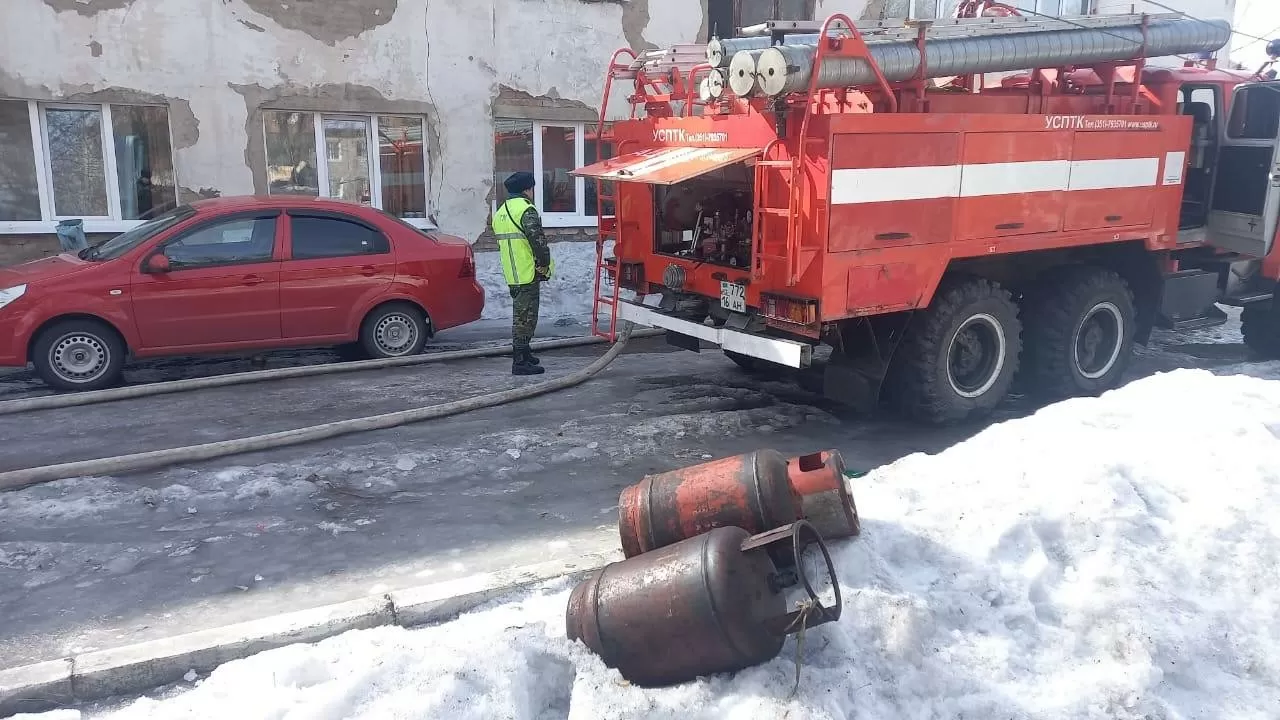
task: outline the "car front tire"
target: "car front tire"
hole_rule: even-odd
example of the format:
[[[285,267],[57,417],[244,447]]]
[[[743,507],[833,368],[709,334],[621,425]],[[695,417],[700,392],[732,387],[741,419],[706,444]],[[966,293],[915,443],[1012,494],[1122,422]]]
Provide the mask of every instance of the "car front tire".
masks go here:
[[[121,377],[126,351],[125,344],[113,328],[99,321],[75,319],[58,322],[40,333],[32,347],[32,356],[37,372],[44,382],[55,389],[72,392],[97,390],[116,385]]]

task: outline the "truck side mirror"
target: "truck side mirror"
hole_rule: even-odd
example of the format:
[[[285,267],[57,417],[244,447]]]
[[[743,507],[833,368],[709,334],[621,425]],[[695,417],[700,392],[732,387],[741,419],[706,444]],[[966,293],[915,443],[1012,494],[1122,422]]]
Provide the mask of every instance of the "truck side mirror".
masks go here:
[[[157,253],[148,257],[144,263],[143,268],[144,272],[150,274],[161,274],[168,273],[171,269],[171,264],[167,256],[161,253]]]

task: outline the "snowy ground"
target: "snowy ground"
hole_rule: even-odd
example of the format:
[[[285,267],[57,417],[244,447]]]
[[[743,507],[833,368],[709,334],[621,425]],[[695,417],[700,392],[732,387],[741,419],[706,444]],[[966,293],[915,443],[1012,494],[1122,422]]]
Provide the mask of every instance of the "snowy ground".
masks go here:
[[[1280,526],[1272,517],[1280,487],[1280,364],[1232,367],[1259,377],[1182,370],[1142,379],[1101,398],[1068,401],[992,427],[936,455],[912,454],[855,482],[864,535],[838,545],[835,554],[846,603],[842,621],[810,631],[802,656],[804,672],[799,694],[790,698],[793,646],[766,666],[657,691],[631,687],[582,648],[563,640],[567,585],[556,584],[502,601],[441,626],[412,631],[390,628],[353,632],[313,645],[291,646],[228,664],[190,685],[170,689],[160,697],[86,711],[87,716],[119,720],[204,717],[269,718],[656,718],[1108,718],[1273,717],[1280,700],[1280,667],[1273,650],[1279,640]]]
[[[590,242],[562,242],[550,244],[555,267],[552,280],[543,284],[541,290],[541,317],[553,321],[564,317],[579,318],[591,315],[594,287],[595,244]],[[502,273],[500,255],[496,252],[483,252],[476,255],[477,278],[485,290],[486,303],[482,319],[502,319],[511,317],[511,298]],[[610,250],[610,246],[606,246],[606,255]]]
[[[834,446],[857,468],[887,464],[917,451],[937,453],[982,430],[983,424],[938,430],[849,414],[786,381],[767,382],[744,375],[715,351],[698,355],[671,349],[657,339],[633,342],[629,352],[588,385],[518,404],[454,418],[277,451],[123,477],[71,480],[0,496],[0,668],[145,640],[556,557],[616,547],[616,493],[646,473],[767,446],[793,455]],[[0,419],[0,467],[17,467],[224,439],[439,402],[510,387],[516,382],[502,358],[289,381],[135,401]],[[1138,352],[1131,377],[1182,367],[1218,368],[1249,360],[1234,322],[1204,337],[1158,333],[1151,347]],[[576,370],[602,351],[597,347],[547,354],[549,376]],[[492,329],[448,342],[496,341],[506,332],[502,321],[481,321]],[[1035,411],[1025,400],[1013,400],[996,415],[1006,420]],[[543,322],[550,331],[574,330]],[[1171,453],[1191,446],[1178,440]]]

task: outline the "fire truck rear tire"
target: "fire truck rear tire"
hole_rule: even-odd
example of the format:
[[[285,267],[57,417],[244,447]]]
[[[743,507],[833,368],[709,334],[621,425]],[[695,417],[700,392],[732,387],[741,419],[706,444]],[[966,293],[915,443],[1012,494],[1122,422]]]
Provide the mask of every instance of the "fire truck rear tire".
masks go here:
[[[1276,301],[1272,300],[1252,303],[1244,307],[1241,314],[1241,329],[1244,341],[1249,349],[1266,359],[1280,359],[1280,312],[1277,308]]]
[[[1035,289],[1027,293],[1022,302],[1022,315],[1026,329],[1022,384],[1029,393],[1053,399],[1097,395],[1115,387],[1120,381],[1131,359],[1137,322],[1133,295],[1127,283],[1116,273],[1105,268],[1086,266],[1068,266],[1051,271],[1036,281]]]
[[[964,277],[944,280],[930,306],[914,317],[895,356],[886,387],[890,401],[909,418],[932,424],[955,423],[989,413],[1007,396],[1018,366],[1021,329],[1017,307],[1009,293],[996,283],[982,278]]]

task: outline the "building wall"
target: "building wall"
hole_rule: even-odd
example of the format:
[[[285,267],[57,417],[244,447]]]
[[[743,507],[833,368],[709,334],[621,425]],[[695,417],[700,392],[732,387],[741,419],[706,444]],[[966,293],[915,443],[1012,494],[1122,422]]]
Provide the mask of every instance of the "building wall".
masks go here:
[[[443,229],[473,240],[482,238],[494,189],[494,116],[573,122],[596,118],[607,58],[618,47],[646,48],[706,39],[710,0],[7,0],[0,3],[0,97],[47,102],[157,104],[168,107],[178,200],[202,197],[266,192],[268,179],[262,115],[271,110],[418,116],[425,120],[428,209]],[[840,11],[860,20],[904,16],[907,0],[811,0],[817,17]],[[0,224],[0,263],[57,250],[56,240],[15,234]],[[1193,6],[1207,17],[1232,4],[1232,0],[1167,0]],[[571,237],[588,236],[578,227],[557,231]],[[86,223],[88,231],[109,229]]]

